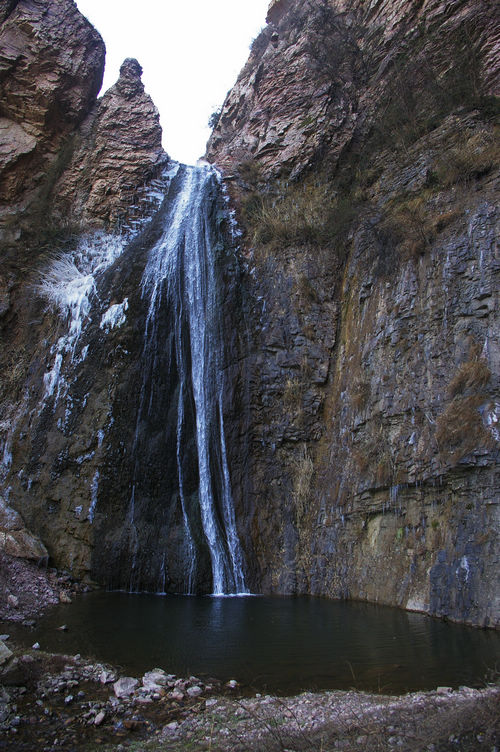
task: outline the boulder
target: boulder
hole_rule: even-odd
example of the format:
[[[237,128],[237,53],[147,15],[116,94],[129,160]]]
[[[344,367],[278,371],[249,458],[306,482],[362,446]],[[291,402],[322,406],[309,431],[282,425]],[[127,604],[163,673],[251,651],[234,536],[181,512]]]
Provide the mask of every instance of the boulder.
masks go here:
[[[6,646],[4,642],[0,640],[0,665],[2,665],[8,661],[13,654],[11,650]]]
[[[142,683],[145,689],[152,691],[157,691],[165,687],[168,683],[168,676],[164,670],[158,669],[154,669],[144,675],[142,679]]]
[[[118,699],[126,698],[133,694],[139,685],[139,681],[135,678],[131,677],[123,677],[116,681],[113,685],[114,690],[115,694]]]

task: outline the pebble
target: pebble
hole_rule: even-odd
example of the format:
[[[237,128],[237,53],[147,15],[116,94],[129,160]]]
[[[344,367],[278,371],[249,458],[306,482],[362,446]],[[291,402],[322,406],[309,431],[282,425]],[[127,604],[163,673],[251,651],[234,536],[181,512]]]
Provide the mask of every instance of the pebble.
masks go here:
[[[70,694],[65,697],[64,701],[66,705],[70,704],[74,700],[74,696]]]
[[[39,650],[40,648],[40,644],[37,642],[36,642],[32,645],[32,649],[35,650]]]
[[[188,687],[186,691],[189,697],[194,698],[199,697],[203,692],[202,688],[200,686],[194,685],[196,686]]]
[[[184,698],[184,693],[182,692],[178,689],[175,689],[169,693],[168,696],[170,699],[178,701],[182,701]]]
[[[226,686],[231,689],[234,689],[238,687],[238,683],[236,680],[232,679],[227,682]]]
[[[100,726],[103,722],[105,719],[106,715],[104,711],[100,711],[95,717],[94,722],[93,722],[95,726]]]
[[[105,670],[103,670],[100,675],[99,680],[101,684],[105,684],[110,683],[116,681],[116,674],[113,672]]]

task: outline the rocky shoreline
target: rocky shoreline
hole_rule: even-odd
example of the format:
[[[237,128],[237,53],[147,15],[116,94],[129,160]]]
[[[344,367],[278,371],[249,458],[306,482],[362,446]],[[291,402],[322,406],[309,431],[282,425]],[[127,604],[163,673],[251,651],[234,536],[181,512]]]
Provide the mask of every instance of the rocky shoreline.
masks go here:
[[[223,752],[230,750],[280,751],[319,750],[418,750],[436,752],[447,750],[498,752],[500,733],[500,684],[491,684],[481,689],[441,687],[434,691],[391,696],[353,691],[306,692],[289,698],[247,692],[235,679],[225,684],[214,678],[180,677],[168,673],[168,667],[154,668],[139,677],[125,676],[119,667],[109,666],[78,655],[70,656],[43,652],[37,643],[28,650],[9,636],[9,624],[22,625],[28,632],[47,606],[67,601],[90,586],[72,581],[68,575],[1,553],[0,644],[0,749],[12,752],[92,750],[96,749],[145,751],[172,750]]]
[[[0,748],[12,752],[93,750],[97,748],[109,750],[221,750],[316,750],[353,749],[386,750],[395,749],[436,751],[445,750],[498,750],[500,686],[488,686],[481,690],[463,687],[456,691],[443,687],[431,692],[414,693],[398,697],[339,691],[316,693],[307,692],[293,697],[280,697],[256,694],[246,697],[235,680],[223,686],[218,680],[202,681],[198,677],[180,678],[157,668],[138,678],[122,676],[117,668],[73,656],[53,655],[12,645],[12,654],[3,666],[0,693]]]

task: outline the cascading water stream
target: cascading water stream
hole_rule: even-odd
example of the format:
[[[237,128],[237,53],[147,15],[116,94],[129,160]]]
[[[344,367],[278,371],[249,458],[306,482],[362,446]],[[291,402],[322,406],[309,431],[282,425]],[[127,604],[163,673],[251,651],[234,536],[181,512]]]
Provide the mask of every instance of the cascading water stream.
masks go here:
[[[217,295],[213,219],[214,197],[218,188],[215,170],[208,166],[181,167],[177,179],[180,184],[177,194],[166,216],[162,235],[150,251],[142,280],[142,296],[148,302],[143,351],[143,374],[136,437],[148,414],[155,412],[155,391],[152,379],[160,351],[164,344],[159,336],[161,311],[166,305],[173,315],[173,338],[178,384],[177,395],[176,452],[179,498],[184,528],[185,559],[190,569],[186,574],[186,592],[192,592],[197,563],[195,537],[184,490],[185,482],[182,452],[185,434],[188,395],[192,395],[195,415],[194,427],[197,453],[199,514],[204,538],[210,553],[213,594],[244,593],[246,589],[243,571],[242,555],[236,529],[224,434],[222,403],[223,394],[221,325]],[[138,464],[136,472],[142,472]]]
[[[99,231],[82,237],[75,248],[54,258],[36,289],[60,313],[53,345],[40,368],[40,393],[26,389],[26,405],[0,449],[0,478],[7,499],[12,485],[20,493],[33,493],[37,483],[50,482],[50,514],[65,516],[60,497],[76,505],[69,511],[79,523],[91,525],[88,547],[81,554],[94,577],[112,588],[177,593],[245,594],[244,559],[237,532],[224,430],[224,393],[222,322],[220,298],[223,238],[219,225],[225,210],[221,182],[212,166],[189,167],[174,165],[160,177],[148,209],[135,228],[116,236]],[[30,437],[29,468],[19,468],[12,447]]]

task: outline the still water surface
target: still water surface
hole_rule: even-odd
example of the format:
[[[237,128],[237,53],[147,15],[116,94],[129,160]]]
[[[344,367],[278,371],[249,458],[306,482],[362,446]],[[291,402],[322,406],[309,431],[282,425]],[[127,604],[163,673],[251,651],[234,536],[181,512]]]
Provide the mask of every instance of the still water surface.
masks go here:
[[[87,656],[122,666],[127,672],[138,675],[157,666],[177,675],[213,676],[224,680],[233,678],[258,690],[289,693],[307,689],[356,689],[394,693],[440,686],[480,685],[489,669],[500,666],[500,635],[492,630],[474,629],[391,608],[361,603],[333,602],[317,598],[253,597],[226,598],[140,595],[98,592],[78,597],[71,605],[60,605],[50,610],[28,639],[40,642],[43,649]],[[56,629],[64,623],[69,627],[65,633]]]

